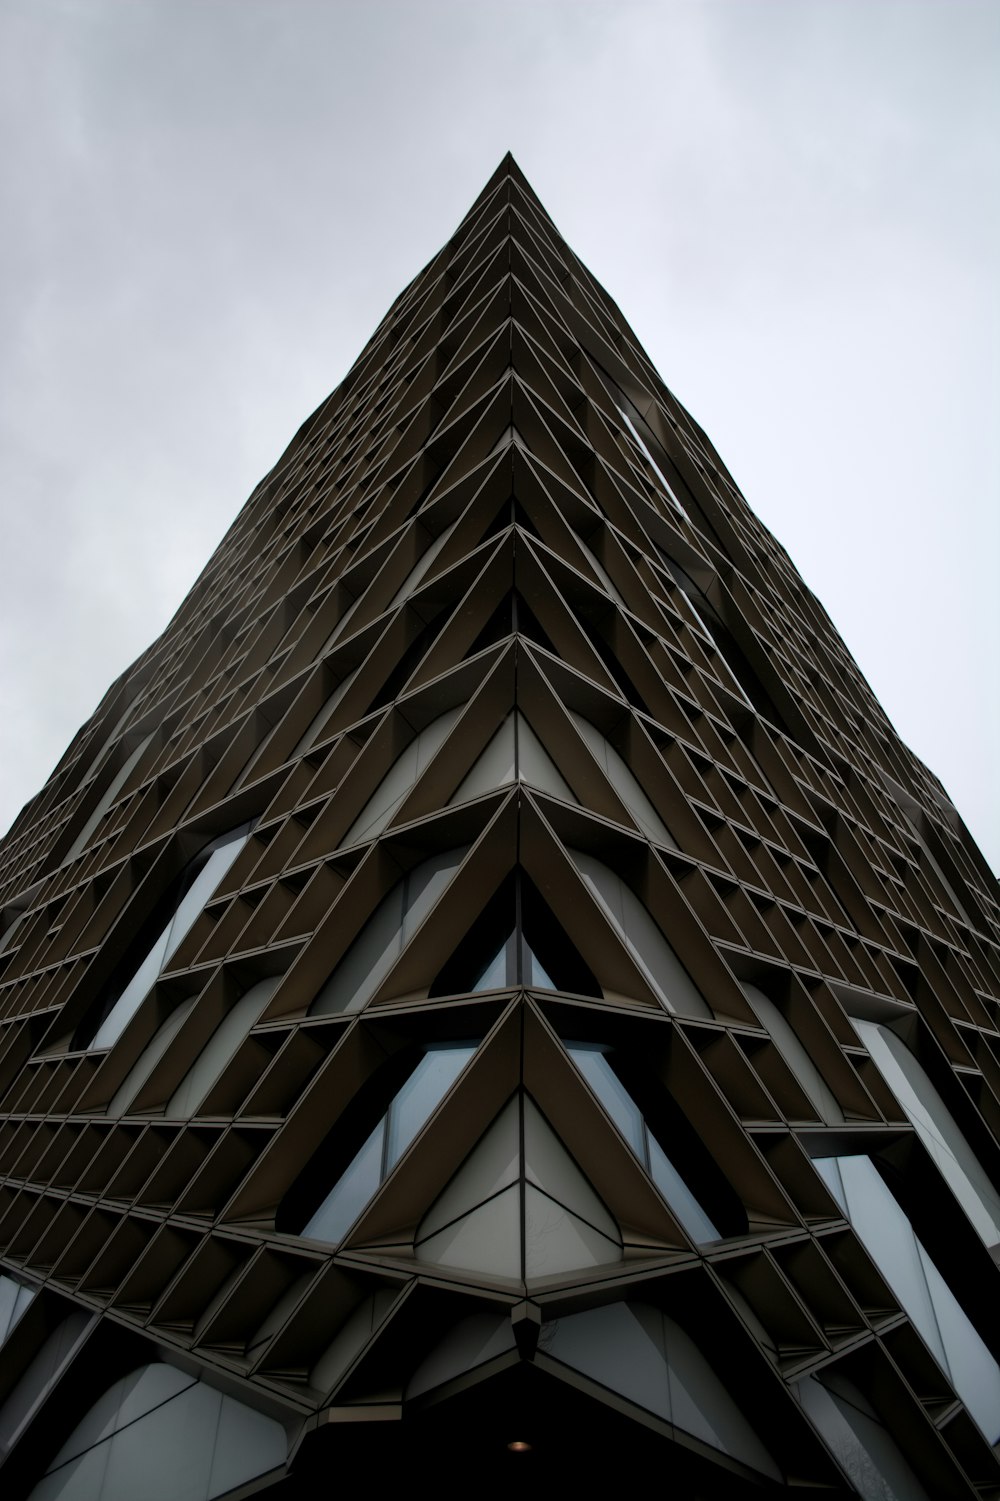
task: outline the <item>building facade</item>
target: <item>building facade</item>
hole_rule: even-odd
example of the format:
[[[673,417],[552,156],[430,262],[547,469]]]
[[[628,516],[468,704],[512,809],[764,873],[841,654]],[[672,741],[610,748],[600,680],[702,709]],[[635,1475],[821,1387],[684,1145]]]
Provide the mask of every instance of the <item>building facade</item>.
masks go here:
[[[525,1489],[652,1477],[672,1498],[819,1495],[910,1500],[999,1495],[1000,975],[997,885],[940,784],[899,740],[817,600],[743,499],[708,439],[665,387],[614,304],[571,252],[509,156],[444,249],[399,297],[352,369],[257,488],[164,635],[117,681],[0,847],[0,1467],[5,1496],[50,1501],[320,1497],[337,1485],[422,1483],[448,1494],[494,1476]]]

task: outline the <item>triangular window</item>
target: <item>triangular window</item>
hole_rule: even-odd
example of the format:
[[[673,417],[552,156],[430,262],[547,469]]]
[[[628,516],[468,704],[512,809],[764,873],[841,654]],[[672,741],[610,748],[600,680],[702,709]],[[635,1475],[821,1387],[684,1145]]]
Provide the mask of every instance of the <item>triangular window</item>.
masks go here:
[[[550,989],[600,997],[602,993],[600,986],[529,877],[519,869],[508,876],[456,948],[430,988],[430,997],[520,986]]]
[[[430,1045],[420,1054],[395,1059],[359,1094],[346,1119],[339,1120],[288,1194],[278,1212],[277,1227],[313,1240],[339,1244],[459,1077],[477,1048],[476,1040]],[[383,1109],[376,1123],[346,1164],[343,1159],[343,1143],[357,1140],[358,1127],[372,1120],[372,1109]],[[385,1087],[396,1088],[388,1107],[384,1109]]]

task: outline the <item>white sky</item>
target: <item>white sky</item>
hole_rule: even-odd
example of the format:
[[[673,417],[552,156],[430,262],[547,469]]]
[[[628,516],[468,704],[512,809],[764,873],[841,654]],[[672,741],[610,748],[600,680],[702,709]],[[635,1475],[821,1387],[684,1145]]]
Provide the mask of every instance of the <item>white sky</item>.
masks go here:
[[[707,430],[747,497],[824,603],[901,735],[942,779],[995,868],[1000,867],[1000,694],[1000,443],[998,437],[1000,174],[1000,3],[971,0],[300,0],[4,0],[0,23],[0,829],[39,786],[112,679],[161,631],[242,503],[308,413],[339,382],[395,295],[449,236],[509,147],[568,241],[621,306],[666,381]]]

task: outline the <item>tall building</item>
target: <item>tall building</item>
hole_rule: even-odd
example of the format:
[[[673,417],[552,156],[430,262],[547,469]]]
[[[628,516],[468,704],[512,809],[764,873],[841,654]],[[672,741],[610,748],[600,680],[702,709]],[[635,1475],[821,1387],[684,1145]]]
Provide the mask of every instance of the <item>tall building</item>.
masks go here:
[[[615,305],[575,257],[508,156],[445,248],[403,292],[350,372],[258,487],[165,633],[114,685],[0,847],[0,1482],[11,1501],[204,1501],[217,1497],[319,1498],[339,1487],[420,1485],[446,1495],[493,1478],[520,1487],[654,1485],[672,1498],[815,1495],[924,1500],[999,1495],[1000,969],[996,884],[945,792],[896,735],[818,602],[746,504],[707,437],[664,386]]]

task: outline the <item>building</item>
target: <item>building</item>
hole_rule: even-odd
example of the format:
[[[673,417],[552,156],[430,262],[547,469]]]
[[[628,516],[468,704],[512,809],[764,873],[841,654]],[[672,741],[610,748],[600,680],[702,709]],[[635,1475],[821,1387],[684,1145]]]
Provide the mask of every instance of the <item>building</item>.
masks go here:
[[[5,1497],[53,1501],[322,1496],[336,1485],[425,1483],[446,1495],[495,1474],[529,1494],[562,1483],[655,1483],[676,1498],[818,1495],[910,1500],[1000,1495],[1000,1314],[995,1257],[1000,1237],[1000,966],[995,882],[941,786],[900,742],[817,601],[744,501],[710,442],[661,382],[617,308],[566,245],[509,156],[444,249],[400,296],[343,383],[306,423],[253,495],[164,634],[111,689],[0,847],[0,1449]]]

